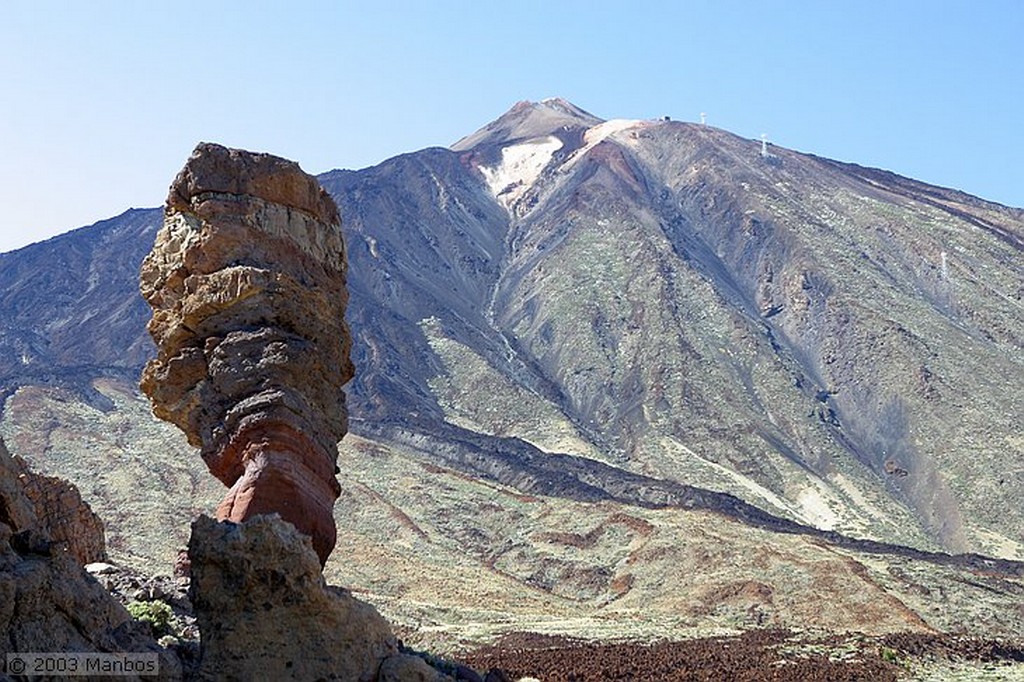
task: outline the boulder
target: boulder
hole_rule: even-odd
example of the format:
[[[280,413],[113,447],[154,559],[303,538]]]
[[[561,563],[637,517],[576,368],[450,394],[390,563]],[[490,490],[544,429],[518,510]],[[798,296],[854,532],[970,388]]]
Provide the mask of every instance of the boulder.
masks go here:
[[[371,606],[354,598],[348,591],[326,585],[310,539],[275,515],[261,515],[240,523],[219,522],[203,515],[193,523],[189,549],[191,564],[190,598],[201,634],[200,655],[200,677],[204,679],[329,679],[355,681],[376,681],[382,662],[398,653],[398,643],[386,621]]]
[[[413,655],[399,654],[390,657],[384,661],[380,667],[377,682],[446,682],[453,681],[456,679],[441,673],[430,665],[423,658]]]
[[[21,468],[22,489],[32,506],[41,528],[53,543],[62,546],[81,565],[105,561],[107,557],[103,522],[82,498],[76,486],[62,479],[30,471],[26,463],[15,456],[16,465]]]

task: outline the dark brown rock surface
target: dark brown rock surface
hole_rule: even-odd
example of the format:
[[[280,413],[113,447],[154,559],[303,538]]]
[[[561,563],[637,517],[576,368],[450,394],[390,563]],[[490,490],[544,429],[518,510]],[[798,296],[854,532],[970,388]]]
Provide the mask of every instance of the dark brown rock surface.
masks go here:
[[[158,348],[158,356],[145,368],[141,386],[153,403],[154,414],[179,426],[201,453],[211,472],[231,489],[217,511],[218,518],[239,522],[258,514],[276,512],[311,538],[322,563],[334,547],[336,532],[331,510],[340,491],[335,476],[338,442],[348,428],[343,386],[354,374],[349,357],[351,339],[343,318],[347,302],[345,252],[336,205],[314,179],[289,160],[204,143],[198,146],[172,186],[166,203],[164,225],[141,269],[141,292],[154,310],[148,328]]]
[[[31,470],[22,458],[10,454],[4,444],[0,440],[0,458],[4,473],[0,486],[0,523],[6,524],[14,534],[29,532],[53,545],[55,551],[67,552],[79,565],[106,560],[103,523],[84,501],[74,485],[60,478],[42,475]]]
[[[662,682],[729,680],[748,682],[825,682],[914,679],[1014,679],[1024,658],[1024,649],[1019,642],[1005,642],[942,634],[895,633],[882,637],[871,637],[858,633],[830,634],[769,629],[749,631],[738,636],[723,636],[653,643],[601,643],[527,633],[511,634],[495,645],[486,647],[463,657],[476,666],[501,665],[515,676],[526,675],[549,682],[587,682],[601,680],[658,680]]]

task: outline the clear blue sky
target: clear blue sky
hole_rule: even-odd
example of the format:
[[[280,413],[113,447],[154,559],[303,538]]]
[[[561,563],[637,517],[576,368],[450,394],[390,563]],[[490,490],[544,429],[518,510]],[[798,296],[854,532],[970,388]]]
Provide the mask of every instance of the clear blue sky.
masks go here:
[[[200,139],[295,158],[309,172],[370,166],[399,153],[451,143],[497,117],[519,100],[561,96],[603,118],[671,117],[691,121],[707,111],[709,123],[755,139],[763,132],[780,146],[878,167],[1021,208],[1024,198],[1024,0],[943,2],[839,0],[809,2],[701,1],[563,2],[558,0],[373,2],[85,1],[8,0],[0,17],[0,252],[139,207],[159,206],[174,175]]]

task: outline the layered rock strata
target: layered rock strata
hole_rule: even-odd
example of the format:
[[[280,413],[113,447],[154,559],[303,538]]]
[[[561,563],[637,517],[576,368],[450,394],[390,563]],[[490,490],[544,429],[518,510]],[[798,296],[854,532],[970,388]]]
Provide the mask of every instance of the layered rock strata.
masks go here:
[[[218,519],[239,522],[259,514],[276,513],[310,537],[322,564],[333,549],[337,537],[331,509],[340,492],[336,476],[337,442],[347,431],[347,414],[342,386],[354,375],[349,356],[351,340],[343,318],[347,303],[345,250],[337,207],[314,178],[286,159],[204,143],[198,146],[170,188],[163,226],[141,269],[141,293],[154,311],[148,327],[159,353],[145,368],[140,386],[152,401],[154,414],[179,426],[201,454],[210,471],[231,489],[217,510]]]

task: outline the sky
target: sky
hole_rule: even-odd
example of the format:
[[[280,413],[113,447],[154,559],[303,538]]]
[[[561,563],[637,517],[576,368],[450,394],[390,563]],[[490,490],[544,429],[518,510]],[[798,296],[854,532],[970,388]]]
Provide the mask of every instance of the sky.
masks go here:
[[[501,115],[518,101],[562,97],[600,117],[697,119],[706,111],[708,124],[792,149],[888,170],[1016,207],[1024,207],[1024,3],[1020,0],[898,0],[736,1],[470,0],[265,2],[258,0],[146,2],[7,0],[0,27],[0,253],[139,207],[161,206],[171,181],[198,141],[210,141],[294,158],[308,172],[372,166],[398,154],[452,143]]]

